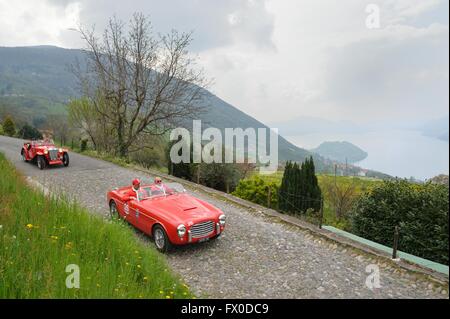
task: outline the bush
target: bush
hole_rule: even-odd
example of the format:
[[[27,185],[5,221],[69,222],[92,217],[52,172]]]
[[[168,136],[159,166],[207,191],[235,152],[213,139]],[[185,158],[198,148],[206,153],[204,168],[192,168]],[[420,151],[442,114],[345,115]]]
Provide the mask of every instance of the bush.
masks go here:
[[[24,139],[42,139],[42,135],[36,128],[29,125],[30,124],[26,124],[25,123],[18,133],[18,136]]]
[[[406,181],[385,181],[370,192],[363,195],[357,200],[351,214],[352,231],[357,235],[391,247],[393,242],[394,226],[400,226],[400,232],[399,249],[408,253],[448,265],[449,251],[449,200],[449,190],[446,186],[429,183],[422,185],[412,184]]]
[[[15,130],[15,125],[11,117],[10,116],[6,116],[3,121],[2,127],[3,127],[4,134],[8,136],[14,136],[15,134],[16,128]]]
[[[278,204],[278,193],[279,187],[276,182],[268,182],[263,179],[259,175],[255,175],[248,179],[241,180],[232,194],[238,197],[252,202],[267,207],[268,203],[268,191],[270,187],[271,199],[270,208],[277,208]]]
[[[4,135],[4,132],[3,127],[0,123],[0,135]]]
[[[87,144],[88,140],[86,139],[82,139],[81,142],[80,148],[81,152],[83,152],[87,150]]]

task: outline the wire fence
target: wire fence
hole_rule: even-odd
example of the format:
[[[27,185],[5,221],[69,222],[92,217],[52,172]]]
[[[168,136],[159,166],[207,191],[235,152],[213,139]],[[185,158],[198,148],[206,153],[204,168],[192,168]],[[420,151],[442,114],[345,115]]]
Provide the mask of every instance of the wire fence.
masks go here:
[[[283,211],[279,207],[275,208],[278,211],[287,214],[292,214],[299,218],[315,224],[321,229],[323,222],[323,203],[324,201],[322,196],[320,199],[307,197],[299,194],[285,193],[284,197],[281,192],[277,192],[278,200],[278,204],[280,203],[280,199],[289,206],[292,210]],[[293,199],[300,199],[302,203],[306,203],[305,207],[310,206],[311,203],[319,204],[320,209],[317,211],[311,208],[309,208],[302,210],[297,203],[292,202]],[[270,208],[271,198],[270,192],[269,190],[268,199],[269,206]]]

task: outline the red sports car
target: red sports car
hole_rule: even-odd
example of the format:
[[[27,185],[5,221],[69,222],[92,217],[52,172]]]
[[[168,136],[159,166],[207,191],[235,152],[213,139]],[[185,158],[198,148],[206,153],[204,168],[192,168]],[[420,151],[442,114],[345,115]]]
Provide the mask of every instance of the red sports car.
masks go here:
[[[37,163],[37,166],[42,170],[48,165],[63,165],[67,167],[69,164],[69,157],[67,149],[59,148],[55,146],[53,140],[44,140],[42,141],[32,141],[24,143],[21,152],[22,159],[26,162],[30,162]]]
[[[226,218],[222,211],[208,203],[189,195],[180,184],[176,183],[142,185],[138,191],[134,191],[131,186],[116,189],[108,192],[107,198],[112,218],[122,218],[139,230],[153,237],[157,249],[162,252],[166,252],[173,245],[182,245],[215,239],[220,236],[224,229]]]

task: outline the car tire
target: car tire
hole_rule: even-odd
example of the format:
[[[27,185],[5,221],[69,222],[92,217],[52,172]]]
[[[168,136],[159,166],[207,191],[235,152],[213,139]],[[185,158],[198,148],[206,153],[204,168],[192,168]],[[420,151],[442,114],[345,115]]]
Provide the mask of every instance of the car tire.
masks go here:
[[[109,208],[110,206],[110,214],[112,219],[114,220],[118,220],[120,219],[120,215],[118,210],[117,207],[116,203],[112,200],[110,203]]]
[[[37,165],[40,170],[43,170],[46,166],[46,162],[45,158],[41,155],[40,154],[37,158]]]
[[[21,155],[22,159],[24,162],[28,162],[28,160],[26,158],[24,150],[22,148]]]
[[[159,225],[155,225],[153,229],[153,237],[157,250],[163,253],[165,253],[169,251],[171,247],[171,244],[169,239],[163,227]]]
[[[68,153],[64,153],[63,156],[63,164],[65,167],[69,166],[69,157]]]

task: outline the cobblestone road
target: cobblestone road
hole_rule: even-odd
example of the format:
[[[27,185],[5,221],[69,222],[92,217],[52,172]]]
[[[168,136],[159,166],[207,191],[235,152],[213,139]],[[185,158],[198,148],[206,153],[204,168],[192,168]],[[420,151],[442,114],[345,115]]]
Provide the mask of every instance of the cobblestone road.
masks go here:
[[[295,227],[273,221],[261,213],[251,211],[229,201],[209,195],[198,189],[188,188],[188,191],[222,209],[227,215],[227,228],[222,237],[215,241],[197,245],[177,248],[166,257],[174,271],[180,274],[195,293],[201,297],[226,298],[448,298],[448,285],[442,286],[421,275],[400,268],[384,259],[335,244]],[[145,181],[150,181],[154,176],[77,154],[71,154],[71,165],[67,168],[51,168],[41,171],[35,166],[21,161],[19,155],[21,141],[0,136],[0,148],[25,176],[29,176],[54,191],[62,192],[74,199],[92,211],[106,217],[108,213],[105,198],[108,189],[129,184],[132,178],[138,177]],[[367,276],[366,267],[372,264],[379,266],[381,288],[371,290],[365,285]],[[144,240],[148,245],[152,245],[150,238]]]

